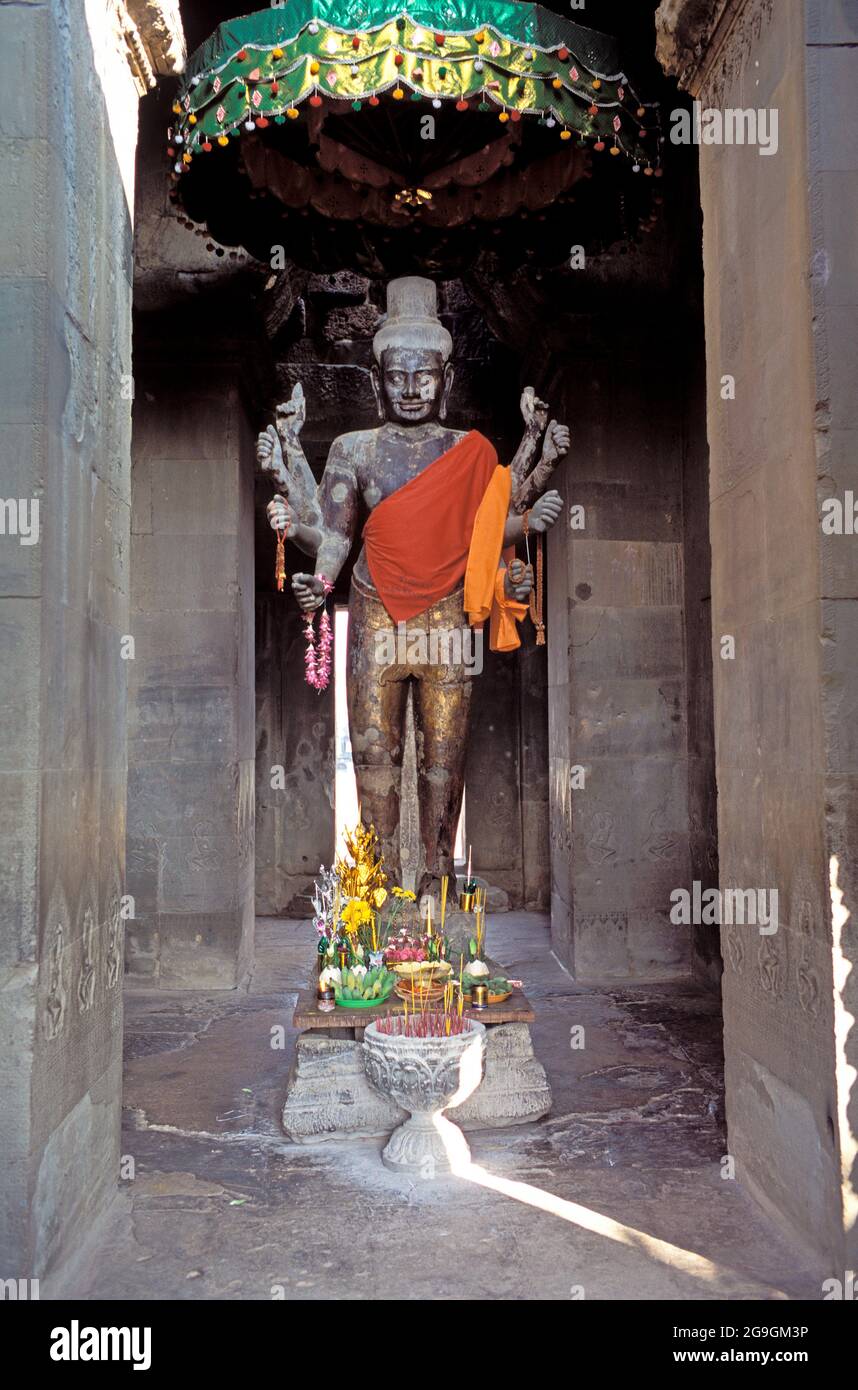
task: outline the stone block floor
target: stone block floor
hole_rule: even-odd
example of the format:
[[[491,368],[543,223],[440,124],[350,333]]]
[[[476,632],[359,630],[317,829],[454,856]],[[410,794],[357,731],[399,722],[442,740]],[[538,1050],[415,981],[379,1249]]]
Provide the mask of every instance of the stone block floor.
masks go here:
[[[381,1167],[379,1139],[294,1146],[280,1132],[279,1117],[295,1037],[289,1023],[296,991],[305,981],[314,934],[306,923],[260,918],[255,972],[246,991],[214,994],[127,992],[124,1154],[134,1157],[134,1179],[124,1182],[120,1216],[85,1270],[55,1296],[119,1299],[570,1299],[819,1299],[822,1274],[808,1254],[788,1244],[735,1181],[720,1177],[724,1151],[719,1001],[684,985],[578,987],[550,954],[547,918],[517,912],[489,918],[489,948],[524,984],[538,1012],[533,1041],[554,1089],[553,1113],[534,1125],[469,1134],[473,1165],[467,1176],[420,1184],[399,1178]],[[572,1028],[584,1028],[584,1048],[571,1047]],[[285,1025],[286,1050],[270,1045]]]

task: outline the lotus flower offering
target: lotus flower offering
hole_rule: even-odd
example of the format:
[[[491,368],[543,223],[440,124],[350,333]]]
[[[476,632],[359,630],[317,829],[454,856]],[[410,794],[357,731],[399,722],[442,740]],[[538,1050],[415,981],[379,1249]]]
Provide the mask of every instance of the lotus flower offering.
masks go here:
[[[396,980],[395,975],[383,966],[368,968],[358,964],[345,971],[335,970],[332,980],[337,1005],[345,1007],[373,1007],[385,1002],[393,990]]]

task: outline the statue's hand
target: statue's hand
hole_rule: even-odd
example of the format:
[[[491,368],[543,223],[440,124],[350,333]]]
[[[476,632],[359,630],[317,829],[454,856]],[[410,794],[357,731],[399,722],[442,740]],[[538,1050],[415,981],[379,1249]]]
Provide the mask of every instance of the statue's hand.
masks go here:
[[[300,607],[303,612],[312,612],[323,604],[325,596],[325,587],[323,581],[315,576],[307,574],[299,573],[292,576],[292,589]]]
[[[285,498],[278,494],[267,506],[266,510],[271,527],[277,531],[285,531],[286,538],[292,537],[296,529],[297,523],[293,510],[289,507]]]
[[[507,598],[512,598],[520,602],[527,602],[533,587],[533,573],[526,569],[521,583],[513,585],[510,579],[508,568],[504,580],[504,590]]]
[[[570,433],[569,428],[552,419],[548,427],[543,445],[542,453],[540,462],[546,464],[552,464],[568,452],[570,445]]]
[[[258,436],[256,448],[256,455],[258,463],[263,470],[273,471],[279,474],[284,471],[284,464],[280,440],[274,427],[270,425]]]
[[[306,401],[301,383],[297,382],[294,387],[289,401],[276,407],[276,413],[282,432],[284,442],[297,446],[300,433],[306,418]]]
[[[562,499],[557,491],[551,490],[542,495],[536,502],[530,511],[529,520],[529,530],[536,532],[546,532],[558,520],[563,508],[563,503]]]
[[[543,402],[537,398],[533,387],[526,387],[522,393],[520,401],[521,413],[528,431],[536,435],[541,434],[547,424],[549,407],[547,403]]]

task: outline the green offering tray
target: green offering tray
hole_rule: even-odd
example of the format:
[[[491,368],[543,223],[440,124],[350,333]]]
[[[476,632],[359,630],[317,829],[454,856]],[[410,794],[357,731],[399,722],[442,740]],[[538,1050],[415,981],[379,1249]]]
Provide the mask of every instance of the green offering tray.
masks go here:
[[[385,995],[370,999],[346,1000],[347,999],[336,1000],[336,1008],[362,1009],[375,1008],[385,1003],[390,996],[391,990]]]

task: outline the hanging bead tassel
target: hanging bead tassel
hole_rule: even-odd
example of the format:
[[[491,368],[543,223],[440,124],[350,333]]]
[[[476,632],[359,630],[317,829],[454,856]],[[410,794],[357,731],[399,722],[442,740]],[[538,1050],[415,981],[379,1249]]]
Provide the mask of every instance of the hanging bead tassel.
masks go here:
[[[276,585],[278,592],[283,592],[285,581],[287,577],[285,566],[285,551],[284,546],[285,534],[285,530],[277,530],[277,537],[275,563],[275,573]]]
[[[535,589],[531,592],[529,605],[531,618],[536,630],[536,646],[542,646],[546,644],[545,626],[543,615],[543,563],[543,535],[540,531],[537,535],[536,575]]]
[[[285,527],[276,529],[275,577],[277,592],[283,592],[287,575],[285,565],[285,541],[290,521],[290,516],[287,507],[287,522]],[[283,498],[278,495],[277,500],[286,502]]]

